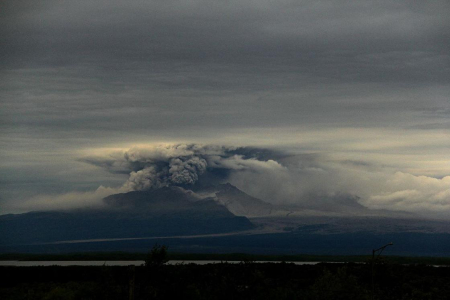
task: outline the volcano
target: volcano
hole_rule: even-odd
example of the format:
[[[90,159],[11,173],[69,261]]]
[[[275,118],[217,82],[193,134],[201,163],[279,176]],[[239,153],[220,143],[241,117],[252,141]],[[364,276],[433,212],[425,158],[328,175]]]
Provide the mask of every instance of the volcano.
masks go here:
[[[211,197],[201,197],[194,192],[173,186],[149,191],[137,191],[112,195],[103,199],[105,205],[103,209],[92,210],[52,211],[32,212],[21,214],[12,214],[0,216],[0,245],[8,245],[38,243],[49,243],[63,241],[95,239],[129,238],[155,237],[225,233],[253,229],[254,225],[244,216],[236,216],[215,198]],[[225,199],[222,194],[218,193],[220,199]],[[234,190],[230,195],[234,193],[243,196]]]

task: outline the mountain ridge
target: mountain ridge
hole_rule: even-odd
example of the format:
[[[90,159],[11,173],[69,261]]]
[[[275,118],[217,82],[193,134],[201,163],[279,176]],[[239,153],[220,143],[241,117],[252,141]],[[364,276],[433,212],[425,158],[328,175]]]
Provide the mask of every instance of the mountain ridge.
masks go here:
[[[206,234],[225,233],[253,229],[254,225],[245,217],[233,215],[228,209],[211,198],[199,199],[194,194],[177,187],[169,187],[158,190],[133,192],[112,195],[104,198],[107,208],[101,209],[88,209],[68,211],[53,211],[31,212],[20,214],[12,214],[0,216],[0,245],[56,242],[63,240],[76,240],[106,238],[117,238]]]

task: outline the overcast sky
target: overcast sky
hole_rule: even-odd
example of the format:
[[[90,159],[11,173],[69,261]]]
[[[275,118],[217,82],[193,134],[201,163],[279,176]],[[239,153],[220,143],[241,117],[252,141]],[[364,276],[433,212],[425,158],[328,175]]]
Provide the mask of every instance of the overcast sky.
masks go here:
[[[115,173],[85,161],[87,157],[110,157],[137,147],[151,149],[162,143],[186,143],[262,147],[297,155],[298,163],[274,160],[282,167],[305,166],[308,157],[315,157],[313,169],[323,175],[301,177],[302,185],[292,179],[290,184],[301,188],[290,189],[280,183],[260,187],[241,172],[229,180],[256,196],[270,195],[267,200],[275,203],[302,202],[302,196],[321,189],[326,193],[350,193],[362,198],[361,203],[367,207],[409,211],[450,212],[450,39],[450,1],[422,1],[248,1],[97,0],[61,1],[3,0],[0,12],[0,180],[0,212],[15,212],[38,208],[43,199],[71,202],[73,196],[82,197],[102,186],[113,189],[122,187],[129,175]],[[291,170],[284,174],[272,173],[263,178],[299,175]]]

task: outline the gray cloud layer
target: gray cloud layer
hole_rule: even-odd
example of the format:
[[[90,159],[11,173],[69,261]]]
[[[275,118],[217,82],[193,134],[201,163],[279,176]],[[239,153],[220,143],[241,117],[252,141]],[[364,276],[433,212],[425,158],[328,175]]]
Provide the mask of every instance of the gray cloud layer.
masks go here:
[[[448,114],[429,116],[429,109],[444,111],[449,109],[448,102],[450,70],[448,1],[419,2],[415,1],[364,1],[358,2],[310,1],[212,1],[39,1],[5,1],[2,18],[2,90],[5,107],[2,111],[3,126],[10,135],[38,130],[40,135],[63,136],[69,132],[89,137],[133,134],[138,136],[173,130],[186,125],[189,131],[207,126],[214,128],[304,126],[387,126],[421,126],[448,127]]]

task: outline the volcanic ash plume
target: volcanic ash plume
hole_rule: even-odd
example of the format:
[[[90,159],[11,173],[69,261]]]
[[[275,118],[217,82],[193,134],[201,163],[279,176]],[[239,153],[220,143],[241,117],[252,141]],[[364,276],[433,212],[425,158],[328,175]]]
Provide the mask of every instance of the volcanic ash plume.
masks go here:
[[[160,162],[147,166],[141,170],[137,171],[132,171],[128,180],[124,185],[126,190],[145,190],[159,188],[171,185],[191,185],[198,181],[199,176],[205,172],[207,167],[207,163],[205,159],[195,156],[188,158],[173,158],[164,164]]]
[[[213,177],[220,181],[225,181],[232,171],[252,170],[256,172],[260,170],[283,168],[278,162],[270,159],[260,160],[262,155],[268,157],[268,150],[261,154],[261,150],[250,148],[243,148],[220,146],[207,146],[192,144],[188,145],[163,145],[141,148],[135,147],[121,153],[116,153],[107,158],[89,158],[84,160],[90,163],[101,166],[114,173],[129,173],[129,178],[123,185],[122,190],[130,191],[156,189],[172,185],[183,186],[193,185],[201,179],[201,175],[206,175],[205,179]]]

